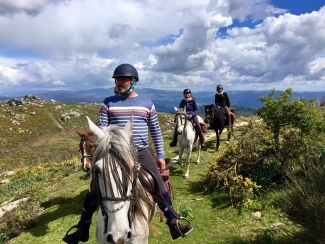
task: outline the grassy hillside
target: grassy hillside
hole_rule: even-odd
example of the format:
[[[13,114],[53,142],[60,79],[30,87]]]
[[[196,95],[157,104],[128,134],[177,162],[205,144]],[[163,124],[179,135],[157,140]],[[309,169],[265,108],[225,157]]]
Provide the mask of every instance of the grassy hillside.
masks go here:
[[[40,168],[33,167],[27,175],[26,171],[16,175],[11,180],[19,178],[23,180],[0,186],[0,203],[13,198],[30,197],[28,201],[19,208],[10,213],[5,214],[0,220],[12,228],[18,228],[17,223],[9,221],[14,214],[22,216],[30,215],[30,222],[24,224],[27,228],[15,238],[9,242],[13,244],[29,244],[62,243],[61,239],[69,228],[78,222],[83,199],[88,189],[89,175],[82,172],[79,166],[79,159],[80,155],[78,151],[79,136],[75,133],[75,129],[82,130],[87,130],[85,115],[96,121],[99,105],[84,103],[67,103],[43,101],[35,101],[34,104],[11,107],[1,102],[0,123],[2,135],[0,140],[1,150],[0,164],[1,168],[0,180],[2,180],[1,172],[33,166],[44,165]],[[254,209],[244,207],[237,210],[232,209],[227,195],[219,192],[204,195],[200,180],[207,172],[209,163],[215,161],[217,157],[227,145],[223,133],[221,151],[215,153],[215,136],[207,141],[207,149],[201,152],[201,164],[195,165],[193,154],[190,169],[190,178],[187,182],[182,177],[185,171],[177,164],[171,168],[171,180],[173,187],[173,197],[174,207],[179,213],[186,214],[193,223],[196,229],[188,237],[179,239],[177,243],[201,243],[233,243],[237,244],[252,243],[309,243],[301,240],[299,233],[300,227],[293,224],[285,215],[275,208],[272,202],[272,195],[265,197],[265,206],[256,205]],[[177,155],[178,148],[169,148],[172,130],[170,123],[174,115],[159,113],[159,119],[165,140],[166,161],[168,162]],[[158,211],[152,225],[157,229],[151,233],[149,243],[156,244],[166,244],[172,241],[165,223],[159,221]],[[79,111],[80,116],[71,117],[66,121],[61,121],[60,117],[64,112]],[[16,114],[24,114],[26,118],[18,125],[14,125],[12,121]],[[88,243],[95,243],[95,229],[96,215],[91,228],[91,238]],[[258,211],[262,212],[260,217],[253,215]],[[208,134],[214,133],[208,130]],[[0,232],[0,244],[2,237]]]
[[[78,150],[79,136],[76,134],[75,129],[86,130],[86,115],[96,121],[99,108],[99,104],[81,103],[77,103],[42,101],[35,100],[19,106],[10,106],[4,101],[0,101],[0,128],[1,132],[0,143],[0,165],[1,171],[11,170],[20,167],[41,164],[47,162],[55,162],[71,158],[73,156],[78,154]],[[65,114],[75,114],[75,116],[70,115],[70,119],[64,121],[59,118]]]

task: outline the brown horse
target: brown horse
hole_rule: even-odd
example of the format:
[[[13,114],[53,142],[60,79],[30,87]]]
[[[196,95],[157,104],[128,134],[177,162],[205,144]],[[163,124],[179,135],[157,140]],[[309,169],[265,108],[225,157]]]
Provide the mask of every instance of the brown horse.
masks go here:
[[[81,159],[81,168],[82,168],[84,172],[90,172],[91,170],[92,160],[93,154],[94,156],[95,146],[94,137],[91,131],[83,132],[81,132],[77,130],[76,131],[79,136],[80,136],[79,151],[80,151],[82,156]]]

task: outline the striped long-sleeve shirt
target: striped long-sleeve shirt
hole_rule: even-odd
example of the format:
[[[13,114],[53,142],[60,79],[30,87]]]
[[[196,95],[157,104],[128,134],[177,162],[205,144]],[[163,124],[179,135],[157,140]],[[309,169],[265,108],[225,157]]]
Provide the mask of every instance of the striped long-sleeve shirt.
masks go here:
[[[135,97],[124,97],[117,95],[106,98],[103,102],[100,109],[98,123],[99,128],[103,129],[111,124],[117,125],[121,127],[124,127],[133,114],[133,123],[132,138],[135,145],[138,150],[148,147],[149,142],[149,138],[148,129],[149,127],[150,132],[155,148],[157,154],[157,158],[164,158],[163,140],[159,123],[155,107],[153,103],[150,99],[145,96],[139,94]]]

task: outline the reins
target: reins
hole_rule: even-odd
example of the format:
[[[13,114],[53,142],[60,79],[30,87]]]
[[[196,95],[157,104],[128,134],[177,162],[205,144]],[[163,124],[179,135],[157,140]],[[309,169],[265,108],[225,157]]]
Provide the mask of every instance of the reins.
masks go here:
[[[187,114],[184,112],[177,112],[175,115],[175,119],[176,121],[177,116],[184,115],[185,118],[184,129],[183,129],[184,131],[188,123]],[[182,126],[183,124],[181,120],[181,124]],[[178,124],[177,122],[177,125],[178,126],[181,126],[179,125]]]
[[[137,185],[138,177],[137,173],[139,169],[139,167],[137,163],[133,168],[131,173],[133,174],[133,181],[131,175],[127,175],[128,180],[132,182],[131,190],[129,195],[118,197],[114,197],[102,196],[101,194],[97,194],[100,201],[100,207],[102,211],[102,216],[103,214],[105,224],[104,233],[105,234],[107,233],[108,225],[108,215],[111,213],[115,213],[124,208],[125,207],[127,202],[130,201],[131,203],[130,207],[128,211],[129,226],[131,229],[131,225],[134,219],[134,203],[137,197]],[[114,209],[109,209],[105,206],[104,202],[106,201],[113,202],[124,202],[123,204]],[[105,190],[106,193],[108,189],[108,187],[112,193],[113,191],[112,186],[109,179],[108,184],[104,184]],[[108,179],[105,175],[106,170],[103,170],[103,178]],[[96,174],[98,180],[98,171],[95,170]]]

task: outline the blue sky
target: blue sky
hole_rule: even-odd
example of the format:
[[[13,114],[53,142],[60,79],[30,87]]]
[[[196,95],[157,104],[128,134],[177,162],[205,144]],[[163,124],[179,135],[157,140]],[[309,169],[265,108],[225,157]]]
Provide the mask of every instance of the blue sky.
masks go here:
[[[217,85],[222,84],[226,90],[284,90],[290,87],[294,90],[325,91],[325,1],[315,0],[306,1],[276,0],[187,0],[174,0],[172,4],[157,0],[41,0],[37,1],[29,0],[20,1],[0,0],[0,95],[7,95],[16,91],[51,90],[83,90],[97,88],[108,88],[115,85],[111,76],[115,67],[122,63],[131,63],[138,69],[140,77],[139,87],[150,87],[165,90],[169,89],[181,91],[185,88],[214,92]]]

